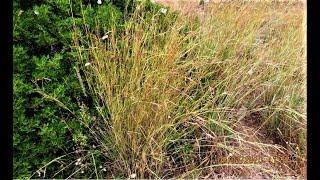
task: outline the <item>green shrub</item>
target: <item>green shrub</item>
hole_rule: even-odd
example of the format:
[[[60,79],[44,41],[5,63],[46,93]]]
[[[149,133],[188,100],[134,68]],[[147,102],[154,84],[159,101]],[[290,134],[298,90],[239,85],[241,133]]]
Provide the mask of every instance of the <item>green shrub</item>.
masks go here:
[[[70,6],[69,0],[59,0],[29,1],[15,0],[13,3],[13,18],[14,22],[13,33],[13,54],[14,74],[13,78],[14,112],[13,126],[14,130],[13,142],[14,148],[14,161],[13,174],[14,178],[35,178],[37,174],[43,177],[52,177],[57,172],[70,162],[76,158],[73,154],[68,156],[64,156],[76,149],[83,148],[89,145],[88,137],[78,119],[80,112],[79,104],[85,104],[90,108],[90,100],[83,93],[76,74],[73,67],[75,62],[74,58],[74,54],[71,50],[72,24],[81,18],[81,3],[85,14],[91,14],[99,18],[99,22],[106,24],[110,24],[109,19],[110,13],[116,16],[116,20],[120,22],[123,15],[118,7],[106,2],[102,6],[88,5],[88,1],[73,1]],[[66,178],[75,170],[71,168],[67,168],[54,178]],[[96,27],[93,18],[88,20],[88,28]],[[50,161],[63,156],[59,161],[54,161],[53,165],[48,165]],[[74,18],[71,15],[71,10],[71,6]],[[111,22],[117,24],[121,23]]]

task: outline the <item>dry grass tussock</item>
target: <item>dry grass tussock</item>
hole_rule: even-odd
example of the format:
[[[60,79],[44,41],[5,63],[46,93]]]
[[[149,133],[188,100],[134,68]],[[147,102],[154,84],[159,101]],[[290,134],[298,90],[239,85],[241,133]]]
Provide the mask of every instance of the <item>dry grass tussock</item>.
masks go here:
[[[85,36],[77,34],[77,26],[74,30],[74,45],[78,52],[79,64],[78,68],[84,72],[83,79],[88,85],[86,92],[94,97],[100,117],[96,117],[94,126],[88,127],[99,145],[98,149],[107,159],[107,177],[122,174],[125,178],[135,173],[138,178],[188,178],[232,176],[249,178],[295,176],[305,177],[306,155],[306,105],[305,34],[304,8],[300,3],[289,3],[247,2],[234,1],[230,3],[209,4],[204,9],[205,14],[200,17],[194,14],[188,16],[175,15],[173,11],[169,11],[165,14],[159,12],[145,13],[142,6],[131,16],[123,30],[113,27],[109,30],[108,37],[102,39],[102,35],[88,31]]]

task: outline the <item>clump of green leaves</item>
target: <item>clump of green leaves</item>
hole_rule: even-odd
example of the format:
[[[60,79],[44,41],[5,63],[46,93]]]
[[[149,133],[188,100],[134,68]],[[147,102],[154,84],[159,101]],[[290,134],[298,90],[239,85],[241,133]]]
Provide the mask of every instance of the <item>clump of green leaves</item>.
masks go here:
[[[111,13],[117,17],[113,23],[120,24],[123,15],[119,9],[121,7],[112,5],[112,2],[106,2],[102,5],[98,7],[95,1],[91,6],[88,1],[51,0],[39,1],[27,1],[15,0],[13,3],[13,19],[14,23],[13,32],[13,56],[14,72],[13,81],[14,85],[13,89],[14,93],[14,118],[13,122],[14,134],[13,138],[14,154],[14,178],[34,178],[38,175],[42,178],[52,177],[59,178],[64,178],[69,176],[75,169],[66,169],[57,174],[54,174],[64,168],[66,164],[76,157],[72,154],[68,156],[65,155],[77,149],[89,146],[89,137],[80,123],[81,111],[79,107],[79,103],[87,104],[90,108],[90,99],[84,95],[79,84],[78,78],[74,70],[75,57],[70,47],[72,34],[71,30],[73,23],[82,18],[83,13],[87,15],[91,15],[98,18],[100,23],[110,24],[109,17]],[[86,25],[89,28],[96,27],[95,19],[91,17]],[[63,156],[56,165],[47,165],[54,159]],[[83,12],[79,11],[83,5]],[[72,8],[73,18],[71,13]]]

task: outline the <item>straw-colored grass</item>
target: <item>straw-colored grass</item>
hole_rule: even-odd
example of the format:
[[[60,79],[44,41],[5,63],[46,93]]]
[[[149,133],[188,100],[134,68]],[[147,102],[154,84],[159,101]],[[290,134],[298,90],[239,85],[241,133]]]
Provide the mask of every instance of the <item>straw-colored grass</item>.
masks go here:
[[[123,30],[116,29],[116,23],[109,31],[107,40],[100,39],[106,32],[98,34],[88,31],[85,36],[77,34],[77,26],[74,30],[74,46],[77,51],[80,64],[77,68],[84,72],[83,80],[90,87],[84,91],[94,98],[99,115],[95,120],[95,125],[89,128],[99,145],[98,149],[108,160],[108,177],[128,177],[134,173],[140,178],[199,177],[207,176],[221,166],[246,167],[267,171],[263,165],[255,162],[228,162],[219,165],[221,157],[225,157],[234,150],[241,153],[240,147],[248,142],[253,147],[262,148],[268,145],[266,141],[258,142],[246,140],[237,126],[241,124],[256,132],[262,133],[263,137],[271,141],[269,146],[275,148],[280,146],[294,157],[299,166],[289,167],[294,174],[303,174],[299,168],[306,165],[306,115],[305,104],[306,100],[305,89],[305,27],[303,6],[298,3],[293,4],[240,2],[207,5],[202,13],[185,16],[175,16],[171,10],[164,14],[157,11],[146,13],[141,5],[131,17],[127,16],[126,24]],[[288,175],[279,171],[277,175]],[[90,61],[90,66],[83,66]]]

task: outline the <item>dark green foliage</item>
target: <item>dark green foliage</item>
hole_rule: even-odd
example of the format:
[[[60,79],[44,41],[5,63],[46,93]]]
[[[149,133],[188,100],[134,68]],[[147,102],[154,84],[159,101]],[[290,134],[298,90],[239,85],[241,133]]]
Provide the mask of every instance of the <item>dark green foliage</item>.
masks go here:
[[[73,151],[72,149],[79,146],[86,147],[88,144],[88,137],[76,116],[81,113],[78,103],[80,102],[86,104],[89,108],[91,105],[84,96],[73,68],[75,61],[74,55],[70,48],[71,42],[71,31],[74,20],[71,15],[70,7],[72,7],[74,19],[76,23],[81,22],[76,20],[81,18],[80,3],[84,5],[84,13],[92,13],[92,16],[100,18],[98,22],[108,25],[115,22],[109,22],[109,17],[111,14],[116,17],[115,20],[120,21],[122,13],[112,5],[107,3],[100,6],[86,6],[87,1],[72,1],[72,5],[69,4],[69,0],[59,0],[27,1],[17,0],[13,2],[13,18],[14,22],[13,37],[13,57],[14,71],[13,82],[14,110],[13,129],[14,161],[13,174],[14,178],[37,178],[38,173],[36,171],[54,159],[67,154]],[[46,178],[52,178],[53,174],[60,170],[60,166],[62,162],[70,162],[76,158],[72,155],[61,158],[59,163],[56,162],[46,167]],[[66,178],[75,170],[65,169],[54,178]],[[93,29],[96,25],[93,18],[88,21],[88,27]],[[109,26],[101,26],[103,31],[107,31]]]
[[[119,25],[121,24],[121,17],[123,17],[123,13],[122,13],[112,5],[111,4],[107,4],[107,5],[102,6],[97,9],[89,7],[88,8],[84,10],[84,15],[86,24],[85,24],[90,32],[96,32],[94,33],[99,34],[102,36],[110,30],[112,24]],[[99,27],[99,29],[96,28]]]
[[[102,36],[112,29],[112,25],[116,25],[117,30],[121,30],[124,24],[126,16],[130,16],[130,12],[134,10],[135,3],[131,0],[104,0],[102,5],[98,5],[97,1],[89,0],[28,0],[13,0],[13,60],[14,68],[13,85],[14,107],[13,131],[14,159],[13,178],[66,178],[77,170],[75,166],[65,167],[79,158],[79,154],[74,153],[76,149],[90,149],[94,141],[81,121],[87,125],[92,124],[92,116],[97,114],[92,101],[89,97],[84,95],[74,68],[77,58],[71,47],[72,43],[72,31],[74,23],[80,30],[79,34],[85,34],[85,28],[98,36]],[[93,166],[85,173],[72,176],[76,178],[95,177]],[[147,11],[151,11],[158,7],[147,2]],[[95,162],[101,163],[101,157],[95,153]],[[93,159],[89,155],[88,160],[92,163]],[[58,157],[60,161],[52,161]]]

